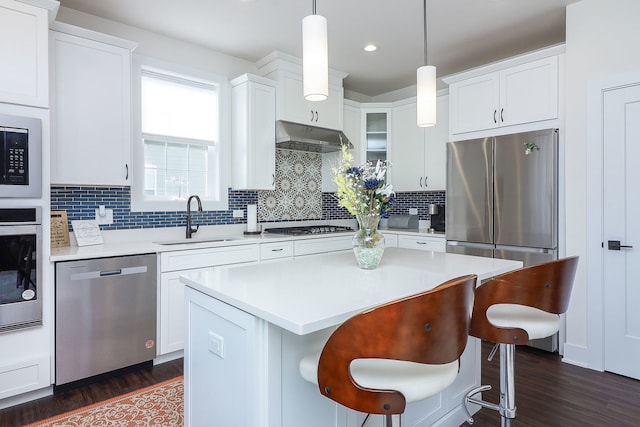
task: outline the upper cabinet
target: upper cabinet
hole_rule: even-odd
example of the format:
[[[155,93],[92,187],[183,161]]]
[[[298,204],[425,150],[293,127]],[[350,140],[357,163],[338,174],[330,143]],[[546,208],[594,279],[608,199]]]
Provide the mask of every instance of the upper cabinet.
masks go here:
[[[391,130],[391,108],[375,106],[371,104],[364,104],[361,112],[362,130],[364,134],[364,138],[362,142],[361,152],[362,162],[370,162],[375,163],[379,160],[381,161],[390,160]]]
[[[417,126],[416,98],[403,102],[395,103],[392,112],[393,143],[392,148],[392,182],[395,191],[443,191],[446,187],[446,143],[448,139],[449,126],[448,119],[449,104],[447,95],[442,95],[437,97],[437,124],[432,127],[422,128]]]
[[[466,72],[442,79],[449,84],[450,104],[450,133],[453,135],[557,119],[559,110],[559,54],[553,54],[558,48],[554,48],[529,55],[534,58],[530,60],[526,56]]]
[[[273,190],[275,186],[275,109],[276,102],[275,83],[267,79],[246,74],[231,81],[232,93],[232,162],[233,188],[247,190]]]
[[[0,45],[0,56],[4,64],[0,69],[0,102],[48,108],[49,102],[48,32],[50,15],[54,15],[59,5],[57,1],[42,1],[36,6],[22,2],[10,0],[0,0],[0,37],[3,41]]]
[[[353,158],[353,164],[357,165],[361,164],[360,150],[361,140],[361,112],[360,105],[356,102],[349,100],[344,100],[343,115],[343,131],[346,136],[354,147],[351,151]],[[339,164],[341,157],[341,151],[322,153],[322,192],[336,192],[336,186],[332,179],[334,175],[332,169]]]
[[[334,129],[343,130],[343,103],[344,99],[342,81],[346,74],[331,70],[329,74],[329,95],[326,101],[314,102],[305,100],[303,94],[302,65],[300,59],[278,52],[274,52],[256,63],[261,75],[276,81],[276,119]]]
[[[137,44],[91,31],[56,22],[52,25],[51,38],[52,153],[51,182],[55,184],[90,185],[130,185],[131,127],[131,53]]]

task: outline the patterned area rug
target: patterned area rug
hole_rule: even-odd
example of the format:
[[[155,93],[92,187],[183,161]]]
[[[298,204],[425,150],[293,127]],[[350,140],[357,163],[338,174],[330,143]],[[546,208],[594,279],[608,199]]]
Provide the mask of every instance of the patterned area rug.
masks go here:
[[[146,427],[183,427],[183,404],[184,396],[183,377],[181,376],[154,385],[69,412],[41,421],[24,426],[25,427]]]

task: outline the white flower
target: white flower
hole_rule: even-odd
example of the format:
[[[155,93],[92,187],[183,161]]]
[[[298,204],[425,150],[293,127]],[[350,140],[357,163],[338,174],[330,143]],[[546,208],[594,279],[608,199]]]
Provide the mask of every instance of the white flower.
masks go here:
[[[393,190],[393,184],[389,184],[384,187],[376,190],[376,193],[388,198],[389,198],[396,193]]]

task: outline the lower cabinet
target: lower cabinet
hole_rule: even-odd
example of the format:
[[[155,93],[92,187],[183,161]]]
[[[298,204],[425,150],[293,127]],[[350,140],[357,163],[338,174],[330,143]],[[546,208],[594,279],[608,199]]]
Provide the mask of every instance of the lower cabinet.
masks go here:
[[[294,252],[294,245],[292,241],[285,241],[281,242],[264,243],[260,244],[260,262],[266,262],[283,260],[292,259]]]
[[[398,247],[398,236],[397,234],[387,233],[382,233],[384,237],[385,241],[385,247],[387,248],[391,247],[396,248]]]
[[[179,279],[181,275],[200,272],[210,271],[216,266],[245,263],[254,263],[258,261],[258,244],[233,246],[165,252],[160,255],[160,267],[161,273],[160,278],[159,327],[160,331],[159,335],[158,356],[182,350],[184,346],[184,285]]]
[[[415,249],[427,251],[446,252],[446,239],[439,237],[419,236],[405,235],[398,235],[398,247],[400,248]]]
[[[166,354],[183,349],[184,341],[184,285],[179,279],[181,275],[188,273],[211,271],[214,267],[206,267],[208,268],[174,271],[161,274],[160,293],[160,313],[159,317],[160,325],[159,348],[159,354]]]
[[[294,253],[295,257],[315,254],[332,252],[352,249],[352,244],[353,234],[347,234],[342,236],[313,239],[298,240],[294,241]]]

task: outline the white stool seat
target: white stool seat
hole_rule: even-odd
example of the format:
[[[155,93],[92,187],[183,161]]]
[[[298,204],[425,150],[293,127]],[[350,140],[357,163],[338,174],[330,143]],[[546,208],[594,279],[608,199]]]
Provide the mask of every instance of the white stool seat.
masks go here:
[[[451,385],[457,376],[459,365],[458,360],[445,364],[439,365],[384,359],[371,359],[356,359],[351,363],[350,370],[352,376],[357,384],[365,388],[388,390],[395,390],[403,394],[407,403],[415,402],[437,394]],[[320,352],[303,357],[299,365],[300,374],[308,382],[318,384],[317,374]]]
[[[486,311],[487,320],[493,325],[497,327],[510,328],[519,328],[525,330],[531,339],[536,339],[548,337],[558,332],[560,325],[560,319],[559,315],[543,311],[533,307],[515,304],[493,304]]]

